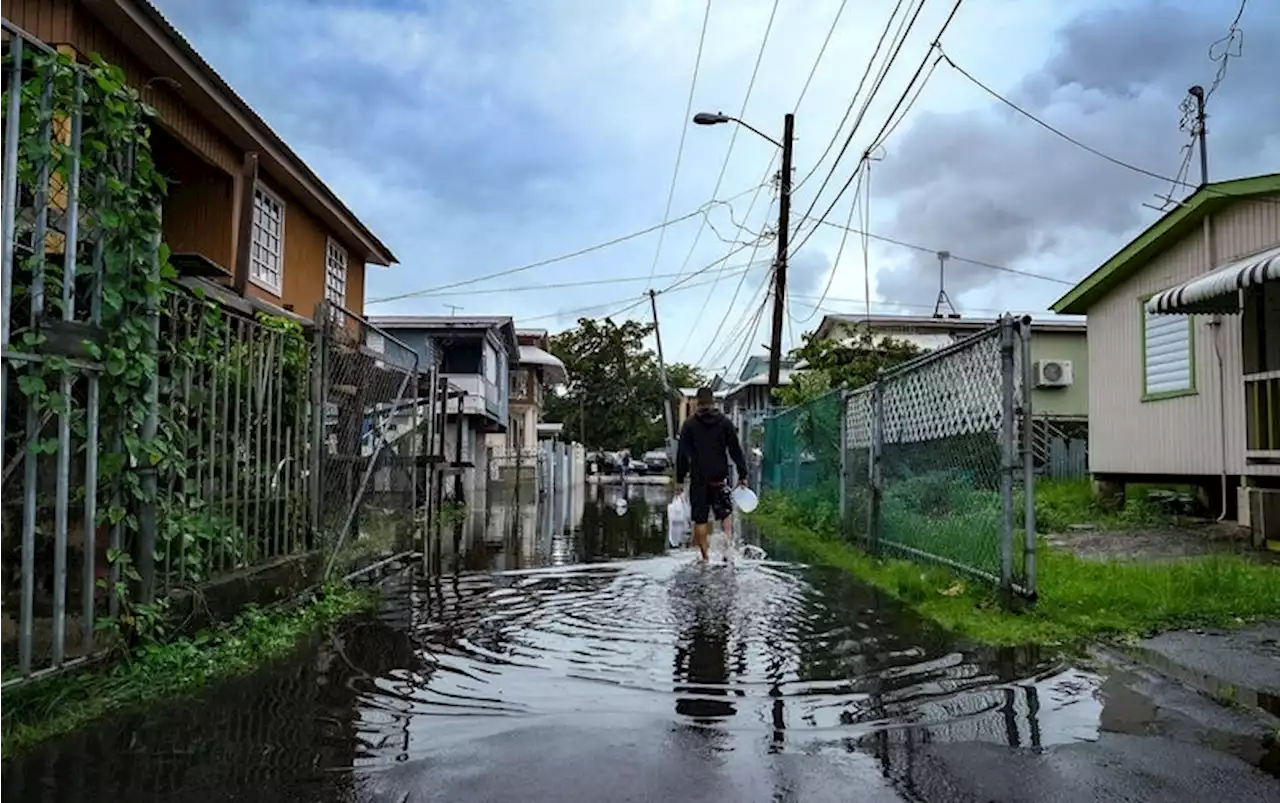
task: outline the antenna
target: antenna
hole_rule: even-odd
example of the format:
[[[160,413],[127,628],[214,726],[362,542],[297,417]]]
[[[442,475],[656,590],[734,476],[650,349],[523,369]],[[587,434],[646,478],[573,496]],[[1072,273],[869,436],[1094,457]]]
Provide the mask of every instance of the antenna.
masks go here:
[[[937,252],[939,263],[939,290],[932,318],[960,318],[945,289],[945,264],[951,255],[949,251],[944,250]],[[942,310],[944,303],[949,312],[944,317]]]
[[[456,305],[450,304],[444,304],[442,305],[450,311],[450,317],[454,317],[457,311],[464,309],[464,307]]]

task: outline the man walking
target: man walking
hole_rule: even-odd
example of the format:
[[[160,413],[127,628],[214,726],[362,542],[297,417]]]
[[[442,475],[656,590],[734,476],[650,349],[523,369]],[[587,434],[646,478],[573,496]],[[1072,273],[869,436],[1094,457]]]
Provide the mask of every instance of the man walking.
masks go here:
[[[739,486],[746,486],[747,468],[745,458],[734,425],[715,407],[714,394],[709,388],[700,388],[696,395],[697,411],[684,424],[680,433],[676,465],[676,494],[683,493],[685,478],[689,478],[689,504],[693,528],[693,539],[704,561],[708,560],[709,524],[712,515],[727,528],[733,506],[728,478],[729,458],[736,467]]]

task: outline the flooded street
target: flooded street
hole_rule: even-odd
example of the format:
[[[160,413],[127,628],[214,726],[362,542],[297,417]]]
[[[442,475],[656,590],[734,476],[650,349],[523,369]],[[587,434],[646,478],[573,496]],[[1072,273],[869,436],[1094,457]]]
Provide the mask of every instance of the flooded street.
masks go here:
[[[777,559],[702,568],[687,551],[665,554],[665,488],[632,488],[626,513],[618,515],[614,489],[587,488],[591,498],[477,514],[444,558],[463,570],[429,582],[406,576],[390,579],[382,611],[320,635],[292,661],[186,700],[104,723],[6,766],[3,791],[10,801],[477,801],[830,801],[1109,800],[1117,788],[1134,799],[1201,799],[1265,800],[1273,782],[1240,775],[1232,759],[1185,745],[1103,731],[1102,679],[1031,651],[977,648],[957,641],[844,574]]]

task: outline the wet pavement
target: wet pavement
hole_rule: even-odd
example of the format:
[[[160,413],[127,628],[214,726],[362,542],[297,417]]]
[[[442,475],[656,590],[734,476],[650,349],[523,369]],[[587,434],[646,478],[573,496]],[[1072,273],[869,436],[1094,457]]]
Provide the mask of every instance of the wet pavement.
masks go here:
[[[295,659],[188,700],[108,721],[4,767],[3,793],[8,801],[389,801],[597,803],[601,801],[1113,801],[1276,801],[1280,783],[1241,761],[1187,741],[1152,734],[1155,715],[1122,694],[1107,694],[1102,677],[1030,650],[980,648],[956,640],[839,572],[771,559],[702,568],[685,552],[665,554],[665,489],[636,487],[622,516],[614,503],[618,488],[478,514],[444,549],[443,565],[460,571],[430,581],[402,574],[387,581],[386,603],[380,612],[320,634]]]

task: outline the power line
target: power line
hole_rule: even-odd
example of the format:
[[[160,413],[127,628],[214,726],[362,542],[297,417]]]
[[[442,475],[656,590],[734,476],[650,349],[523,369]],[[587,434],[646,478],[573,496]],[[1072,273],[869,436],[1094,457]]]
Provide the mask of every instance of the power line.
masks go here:
[[[804,84],[792,113],[797,112],[804,99],[820,65],[840,19],[849,0],[842,0],[838,8]]]
[[[942,56],[950,66],[974,84],[997,100],[1038,125],[1070,143],[1098,157],[1118,166],[1155,179],[1187,187],[1194,187],[1195,185],[1138,167],[1111,156],[1065,133],[1009,100],[982,82],[960,66],[938,46]]]
[[[855,189],[854,196],[850,204],[848,217],[842,232],[840,241],[836,256],[833,262],[820,298],[806,318],[795,321],[801,323],[806,322],[814,317],[821,306],[832,286],[835,275],[840,263],[849,233],[853,232],[852,223],[855,212],[858,207],[859,199],[858,189]],[[860,187],[863,180],[861,177],[858,182]]]
[[[639,296],[637,301],[634,297],[627,297],[580,308],[555,312],[537,316],[520,318],[521,322],[526,322],[549,319],[584,312],[613,307],[622,304],[626,304],[635,301],[623,310],[624,312],[649,302],[649,297],[646,293]],[[669,289],[655,292],[658,296],[666,293],[706,286],[711,280],[684,285],[674,290]],[[620,312],[613,315],[623,314]]]
[[[739,119],[744,118],[754,87],[770,35],[780,0],[774,0],[745,94],[738,116]],[[730,140],[715,184],[711,196],[713,200],[719,192],[728,167],[740,128],[740,126],[733,125]],[[699,226],[689,250],[681,266],[681,271],[686,270],[694,254],[703,232],[710,220],[704,218],[704,222]],[[689,124],[689,116],[686,112],[686,130]]]
[[[681,216],[629,234],[579,249],[575,251],[524,265],[472,278],[421,290],[368,300],[365,305],[385,303],[402,299],[434,294],[441,291],[483,282],[569,260],[641,237],[705,213],[712,204],[705,204],[696,210]],[[714,204],[721,204],[738,199],[758,189],[753,187]]]
[[[1239,23],[1246,8],[1248,0],[1241,0],[1236,14],[1229,27],[1227,35],[1215,41],[1209,48],[1209,59],[1219,63],[1217,72],[1211,85],[1204,95],[1206,101],[1220,85],[1225,77],[1230,59],[1241,57],[1243,53],[1244,30],[1239,27]]]
[[[963,257],[952,253],[950,259],[957,262],[961,262],[989,269],[1069,286],[1074,286],[1075,282],[1033,272],[1013,268],[979,260]],[[851,228],[849,232],[869,238],[925,253],[936,254],[939,249],[933,248],[870,232],[865,229]],[[834,221],[820,220],[814,225],[823,225],[838,229],[847,228]]]
[[[866,81],[877,58],[892,25],[902,7],[903,0],[898,0],[880,36],[852,97],[841,120],[821,155],[812,165],[806,175],[797,182],[794,189],[797,190],[809,180],[829,154],[855,107]],[[895,41],[898,33],[895,33]]]
[[[647,283],[651,278],[643,275],[630,276],[545,284],[468,290],[447,291],[421,296],[428,299],[467,296],[531,292],[630,283]],[[736,275],[749,267],[752,263],[742,263],[732,266],[726,266],[726,275]],[[683,275],[678,273],[667,273],[663,274],[655,274],[653,278],[675,278]]]
[[[745,274],[740,280],[733,298],[727,307],[717,326],[715,331],[707,341],[703,351],[694,364],[702,364],[718,341],[724,326],[734,309],[734,303],[745,281]],[[764,288],[773,280],[773,272],[771,269],[752,293],[751,299],[746,306],[746,310],[735,327],[735,332],[750,313],[751,306]],[[720,351],[716,353],[717,360],[726,349],[722,346]],[[731,342],[736,336],[731,334],[729,338]]]
[[[658,240],[650,273],[656,273],[665,234],[665,224],[670,215],[682,159],[683,150],[697,82],[712,2],[707,0],[700,32],[694,67],[687,100],[685,113],[682,120],[681,129],[674,169],[664,212],[664,226]]]
[[[933,37],[933,41],[928,50],[920,61],[919,67],[915,67],[915,72],[897,100],[881,128],[877,134],[872,139],[873,144],[883,140],[884,134],[901,108],[910,95],[911,89],[920,78],[920,73],[923,73],[929,62],[929,56],[933,55],[934,48],[942,52],[942,47],[939,43],[947,31],[951,26],[951,22],[956,18],[956,13],[960,11],[960,6],[964,4],[964,0],[956,0],[954,5],[951,6],[951,12],[942,24],[942,28],[938,29],[938,35]],[[823,222],[840,201],[841,197],[848,191],[856,176],[867,161],[870,153],[870,149],[863,154],[863,159],[858,163],[858,167],[845,183],[845,186],[840,188],[840,192],[837,192],[835,197],[819,219],[819,223]],[[813,232],[818,231],[817,227],[813,227],[801,242],[790,250],[793,254],[806,244],[813,235]],[[867,109],[879,89],[879,85],[872,87],[872,93],[868,96],[867,103],[863,107],[863,111]],[[806,219],[812,211],[814,206],[818,201],[817,197],[814,197],[814,204],[810,204],[809,209],[804,215]],[[901,49],[902,42],[906,42],[905,37],[899,45],[899,51]],[[832,173],[835,173],[835,165],[832,165]],[[898,51],[892,54],[896,58]],[[915,17],[910,21],[915,23]],[[851,139],[854,132],[850,132]],[[861,118],[861,114],[859,114],[859,123]]]

